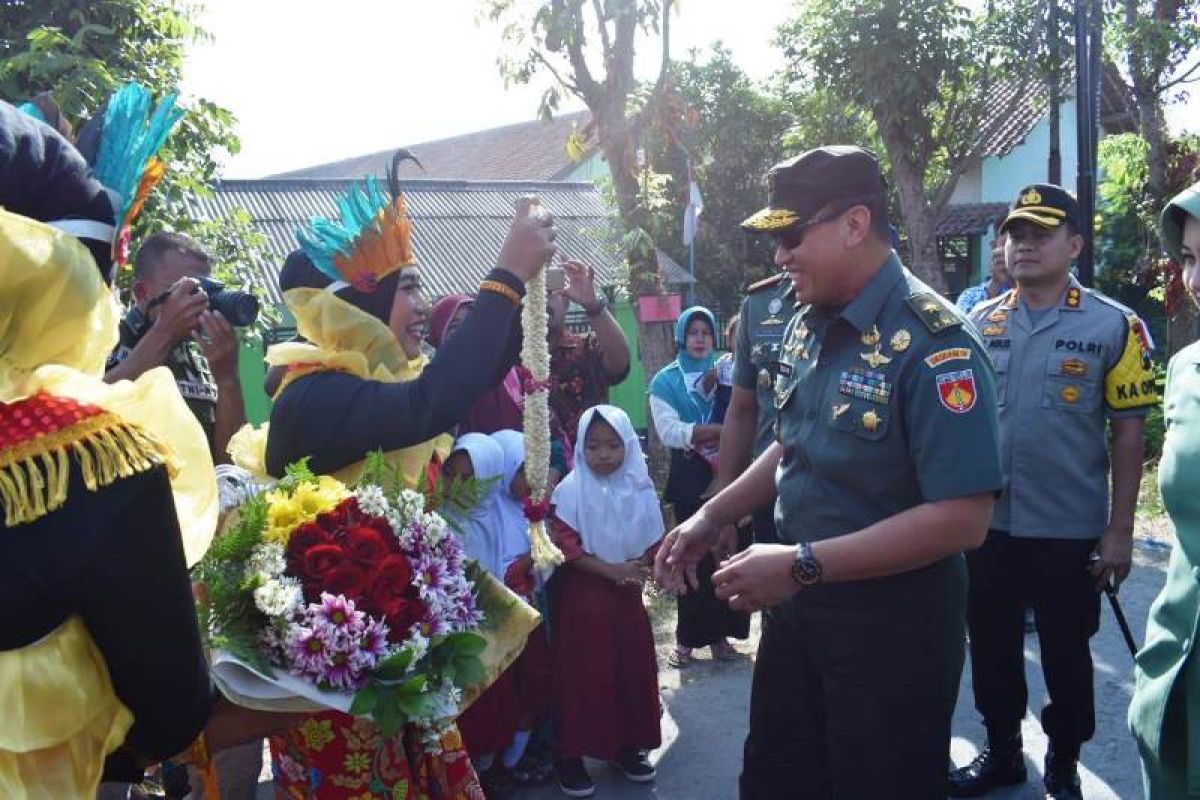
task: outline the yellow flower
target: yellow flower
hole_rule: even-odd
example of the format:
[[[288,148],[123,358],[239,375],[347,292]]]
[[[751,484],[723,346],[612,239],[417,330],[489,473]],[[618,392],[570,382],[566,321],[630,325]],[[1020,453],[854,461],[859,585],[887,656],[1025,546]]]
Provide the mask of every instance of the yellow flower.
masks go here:
[[[335,738],[332,729],[332,722],[328,720],[321,720],[310,718],[300,725],[299,730],[309,748],[317,753]]]
[[[331,510],[349,496],[348,490],[337,480],[328,476],[321,476],[314,482],[301,483],[290,495],[283,491],[272,491],[267,494],[268,508],[267,526],[263,536],[264,540],[281,544],[286,547],[294,530],[301,525],[314,519],[320,514]]]
[[[348,496],[348,492],[340,482],[329,476],[321,476],[316,483],[304,483],[297,487],[292,496],[292,500],[299,505],[305,521],[309,521],[318,515],[333,509]]]
[[[301,506],[284,492],[274,491],[267,494],[268,507],[267,518],[267,526],[263,535],[264,541],[275,542],[286,546],[293,531],[301,524],[306,521]]]
[[[370,758],[364,752],[353,752],[347,754],[344,760],[344,767],[348,772],[357,773],[365,772],[370,767]]]

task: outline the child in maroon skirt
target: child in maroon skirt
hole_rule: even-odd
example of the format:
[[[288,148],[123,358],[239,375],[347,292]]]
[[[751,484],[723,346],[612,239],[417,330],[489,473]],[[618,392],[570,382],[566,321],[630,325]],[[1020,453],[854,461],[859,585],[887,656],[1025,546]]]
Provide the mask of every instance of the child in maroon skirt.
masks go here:
[[[583,763],[583,756],[607,760],[630,780],[644,784],[656,778],[646,752],[661,745],[657,666],[650,620],[642,601],[642,585],[648,577],[652,551],[665,533],[660,506],[637,436],[627,415],[615,406],[601,405],[587,410],[579,421],[574,467],[554,492],[554,535],[568,560],[555,577],[559,584],[552,613],[555,623],[553,649],[558,750],[557,777],[561,790],[570,797],[590,797],[596,789]]]

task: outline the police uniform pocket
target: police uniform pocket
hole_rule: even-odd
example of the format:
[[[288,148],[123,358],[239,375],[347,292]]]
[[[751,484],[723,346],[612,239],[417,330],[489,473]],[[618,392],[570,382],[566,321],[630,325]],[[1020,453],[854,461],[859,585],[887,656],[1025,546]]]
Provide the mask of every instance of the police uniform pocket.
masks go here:
[[[1005,405],[1009,373],[1010,351],[1003,349],[993,349],[988,352],[996,373],[997,395],[997,401],[1000,406]]]
[[[1042,407],[1073,413],[1093,413],[1098,409],[1100,400],[1099,385],[1094,381],[1085,381],[1072,376],[1054,374],[1045,376],[1042,399]]]
[[[868,441],[879,441],[886,437],[889,427],[890,407],[862,400],[852,399],[841,396],[836,400],[830,412],[832,428],[845,433],[852,433],[859,438]]]

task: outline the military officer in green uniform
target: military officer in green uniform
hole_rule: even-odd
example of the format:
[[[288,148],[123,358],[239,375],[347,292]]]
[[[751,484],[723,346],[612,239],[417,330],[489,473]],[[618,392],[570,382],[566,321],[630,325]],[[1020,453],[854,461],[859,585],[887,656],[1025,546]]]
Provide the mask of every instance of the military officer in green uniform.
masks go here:
[[[769,233],[776,239],[776,261],[790,278],[801,307],[786,328],[772,399],[777,412],[775,440],[748,470],[666,538],[655,563],[660,583],[680,590],[723,526],[775,498],[779,544],[756,544],[729,559],[713,576],[717,594],[739,610],[766,610],[756,666],[740,790],[744,800],[810,798],[918,799],[943,798],[955,691],[962,663],[966,576],[962,553],[982,543],[997,491],[1002,487],[994,374],[980,342],[958,311],[905,269],[890,245],[885,184],[876,157],[858,147],[815,149],[776,166],[768,174],[769,206],[743,223],[749,230]]]
[[[1200,664],[1194,655],[1200,631],[1200,473],[1200,341],[1181,349],[1169,362],[1164,401],[1164,414],[1167,430],[1158,472],[1162,496],[1176,531],[1176,541],[1170,557],[1166,583],[1151,606],[1143,649],[1137,654],[1136,685],[1128,716],[1143,762],[1147,800],[1178,800],[1200,797]],[[1195,185],[1173,199],[1163,213],[1161,228],[1165,248],[1182,266],[1184,283],[1191,298],[1200,305],[1200,185]]]
[[[784,331],[794,311],[795,300],[791,284],[783,272],[749,286],[740,309],[732,395],[722,428],[719,463],[716,487],[722,488],[732,482],[751,462],[765,451],[774,439],[775,416],[773,390],[781,357]],[[776,543],[773,503],[768,503],[753,513],[754,539],[761,543]]]
[[[1089,641],[1099,627],[1100,591],[1104,582],[1120,583],[1130,570],[1134,511],[1142,469],[1144,417],[1157,402],[1148,335],[1142,322],[1128,308],[1078,283],[1069,271],[1082,246],[1079,208],[1074,198],[1058,185],[1034,184],[1021,190],[1000,228],[1007,235],[1006,258],[1016,288],[976,306],[969,315],[988,346],[998,375],[1002,460],[1008,484],[998,500],[985,544],[967,557],[970,581],[968,617],[974,698],[987,732],[988,746],[972,763],[950,774],[950,797],[978,797],[1000,786],[1026,781],[1020,729],[1027,710],[1023,622],[1025,608],[1033,607],[1049,701],[1040,716],[1049,744],[1043,778],[1047,796],[1059,800],[1081,798],[1077,764],[1081,747],[1094,733],[1093,669]]]

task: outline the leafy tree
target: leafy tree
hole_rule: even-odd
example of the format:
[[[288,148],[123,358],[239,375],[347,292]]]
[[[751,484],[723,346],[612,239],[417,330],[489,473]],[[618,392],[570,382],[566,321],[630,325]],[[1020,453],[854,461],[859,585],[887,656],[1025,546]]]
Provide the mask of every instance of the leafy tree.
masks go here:
[[[1193,58],[1200,39],[1200,3],[1193,0],[1110,0],[1106,5],[1106,34],[1112,53],[1128,73],[1137,114],[1139,131],[1146,144],[1148,210],[1155,216],[1173,194],[1186,186],[1177,180],[1178,165],[1171,162],[1178,159],[1178,146],[1172,144],[1168,135],[1163,111],[1165,102],[1181,92],[1184,86],[1200,77],[1200,63]],[[1171,354],[1196,339],[1196,314],[1191,304],[1185,302],[1167,310],[1171,318],[1168,341]],[[1156,231],[1156,222],[1147,229]],[[1157,246],[1147,252],[1158,253]]]
[[[208,37],[194,19],[195,6],[181,0],[109,0],[86,4],[68,0],[11,0],[0,4],[0,97],[18,103],[48,90],[77,129],[99,109],[111,92],[128,81],[139,81],[159,97],[177,89],[181,81],[187,45]],[[224,224],[198,223],[191,216],[188,204],[194,196],[210,194],[221,153],[236,154],[240,147],[232,113],[208,99],[200,98],[184,103],[187,113],[169,138],[162,155],[168,166],[167,175],[151,195],[135,226],[133,241],[162,228],[190,233],[214,250],[220,274],[238,286],[248,277],[238,266],[265,252],[265,240],[251,229],[247,218],[234,214]]]
[[[1012,110],[988,108],[986,98],[997,78],[1011,76],[1004,68],[1027,45],[1000,37],[1007,8],[976,15],[958,0],[919,0],[902,4],[888,0],[856,0],[848,5],[838,0],[802,0],[795,18],[780,28],[779,41],[789,61],[786,75],[806,92],[826,86],[833,99],[868,112],[886,152],[895,191],[912,252],[913,269],[935,288],[944,288],[935,235],[937,219],[946,208],[959,178],[981,160],[980,150],[988,120],[1003,120]],[[1036,28],[1025,33],[1027,41],[1037,41]],[[1017,91],[1010,107],[1023,99],[1024,91]]]
[[[682,243],[683,218],[688,201],[688,163],[690,159],[704,202],[695,241],[697,289],[700,301],[727,314],[736,311],[741,287],[774,271],[771,245],[761,237],[748,237],[738,228],[741,221],[765,203],[765,171],[787,153],[784,139],[793,122],[786,102],[755,85],[735,63],[729,50],[717,43],[704,58],[696,50],[672,65],[672,79],[684,108],[681,125],[652,138],[650,161],[669,174],[669,209],[651,222],[653,236],[658,245],[682,264],[688,263],[688,247]]]

